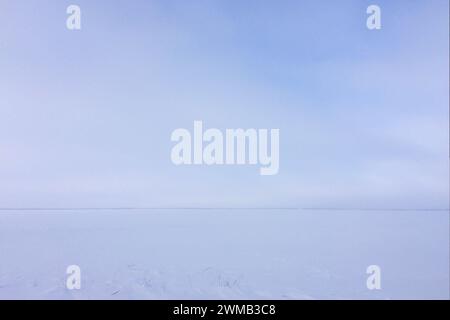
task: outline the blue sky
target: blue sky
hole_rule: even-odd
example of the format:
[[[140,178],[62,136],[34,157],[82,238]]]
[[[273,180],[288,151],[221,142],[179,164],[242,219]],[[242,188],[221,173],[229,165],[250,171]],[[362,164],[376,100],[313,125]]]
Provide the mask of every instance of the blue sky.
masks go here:
[[[67,206],[281,206],[448,208],[449,189],[448,124],[448,1],[167,1],[20,1],[0,1],[0,207]],[[192,128],[193,120],[202,120],[206,127],[225,128],[280,128],[280,170],[277,176],[259,176],[257,166],[174,166],[170,160],[170,133],[177,128]],[[366,27],[366,7],[371,4],[380,5],[382,12],[382,30],[370,32]],[[66,6],[78,4],[82,11],[82,31],[66,30]]]

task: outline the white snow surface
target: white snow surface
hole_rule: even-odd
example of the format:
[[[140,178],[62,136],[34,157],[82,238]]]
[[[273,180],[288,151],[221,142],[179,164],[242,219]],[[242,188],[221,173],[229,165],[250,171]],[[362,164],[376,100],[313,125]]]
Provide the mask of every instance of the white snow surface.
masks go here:
[[[423,299],[449,299],[449,213],[445,211],[271,210],[179,210],[13,211],[0,211],[0,299]],[[368,290],[366,286],[366,267],[377,264],[381,269],[381,290]],[[77,264],[81,269],[81,290],[66,289],[66,267]]]

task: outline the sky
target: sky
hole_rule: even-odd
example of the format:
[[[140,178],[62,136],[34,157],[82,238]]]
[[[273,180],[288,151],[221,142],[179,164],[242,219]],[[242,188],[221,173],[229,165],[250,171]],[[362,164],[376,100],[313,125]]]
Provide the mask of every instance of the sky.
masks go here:
[[[183,207],[188,206],[267,207],[426,208],[449,208],[449,65],[448,0],[414,1],[258,1],[254,0],[132,1],[23,1],[0,1],[0,207]],[[275,176],[259,176],[259,166],[175,166],[170,159],[172,131],[178,128],[192,129],[194,120],[201,120],[206,128],[280,128],[280,170]],[[72,4],[80,5],[82,30],[72,31],[66,28],[66,8]],[[372,4],[380,5],[382,24],[381,30],[368,30],[366,8]]]

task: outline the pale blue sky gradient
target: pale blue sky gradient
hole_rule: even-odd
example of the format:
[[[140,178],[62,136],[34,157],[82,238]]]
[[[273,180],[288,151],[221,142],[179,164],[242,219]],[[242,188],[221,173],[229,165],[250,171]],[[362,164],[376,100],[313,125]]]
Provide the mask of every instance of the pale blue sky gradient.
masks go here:
[[[0,207],[193,206],[271,206],[388,208],[447,208],[449,200],[448,27],[448,1],[192,1],[2,1],[0,5]],[[258,175],[258,166],[175,166],[170,162],[171,132],[180,127],[191,129],[194,120],[203,120],[205,127],[230,128],[280,128],[280,174],[268,177]],[[374,2],[382,8],[382,30],[370,32],[366,27],[366,8]],[[66,6],[77,3],[82,9],[82,31],[66,30]]]

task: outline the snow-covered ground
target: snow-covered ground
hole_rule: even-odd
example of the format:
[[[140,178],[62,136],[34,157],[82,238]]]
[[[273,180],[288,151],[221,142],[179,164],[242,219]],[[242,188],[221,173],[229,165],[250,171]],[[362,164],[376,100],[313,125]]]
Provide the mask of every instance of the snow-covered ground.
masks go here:
[[[0,299],[94,299],[242,299],[246,298],[303,299],[332,298],[342,299],[449,298],[449,212],[359,211],[255,210],[161,210],[107,211],[48,211],[0,212]],[[81,289],[71,291],[65,288],[67,266],[74,264],[81,267]],[[374,264],[381,267],[381,290],[368,290],[366,286],[366,267]]]

